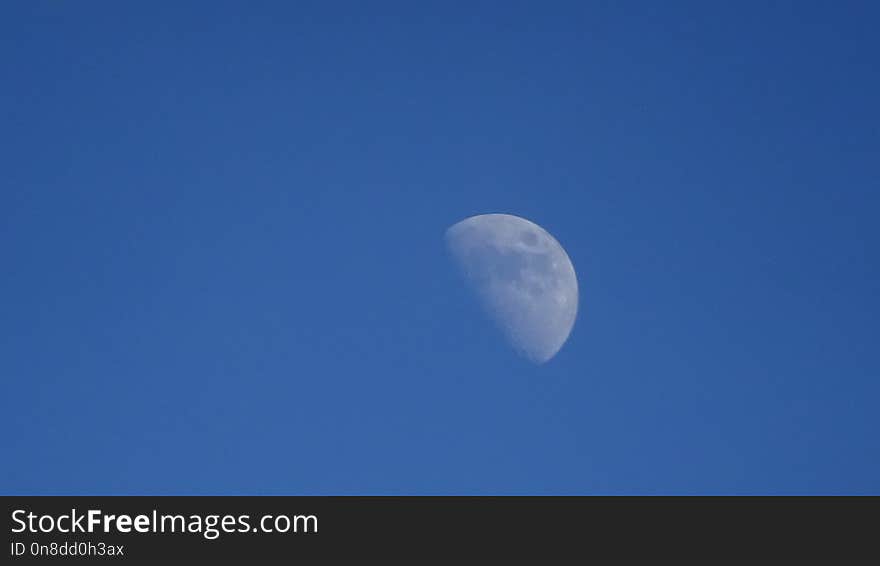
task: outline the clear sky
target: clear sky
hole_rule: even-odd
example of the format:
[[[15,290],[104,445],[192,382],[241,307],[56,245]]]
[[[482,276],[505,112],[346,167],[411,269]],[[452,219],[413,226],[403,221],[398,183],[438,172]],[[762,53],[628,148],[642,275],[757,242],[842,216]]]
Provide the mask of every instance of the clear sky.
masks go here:
[[[880,10],[874,2],[21,2],[6,2],[0,12],[0,457],[0,493],[213,494],[539,494],[880,493],[880,394],[878,260],[880,197]],[[516,213],[543,226],[565,246],[579,276],[581,307],[571,337],[555,358],[538,367],[516,356],[469,296],[444,250],[444,230],[467,216],[488,212]]]

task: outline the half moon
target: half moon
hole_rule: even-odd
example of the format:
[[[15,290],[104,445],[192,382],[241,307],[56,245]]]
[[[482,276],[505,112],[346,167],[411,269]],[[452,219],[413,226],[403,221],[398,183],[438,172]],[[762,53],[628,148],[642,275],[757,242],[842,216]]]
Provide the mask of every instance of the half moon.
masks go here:
[[[470,217],[455,224],[446,231],[445,239],[451,255],[486,311],[516,350],[534,363],[544,363],[553,357],[565,343],[573,327],[578,309],[578,283],[573,265],[565,251],[556,239],[540,226],[523,218],[506,214],[484,214]]]

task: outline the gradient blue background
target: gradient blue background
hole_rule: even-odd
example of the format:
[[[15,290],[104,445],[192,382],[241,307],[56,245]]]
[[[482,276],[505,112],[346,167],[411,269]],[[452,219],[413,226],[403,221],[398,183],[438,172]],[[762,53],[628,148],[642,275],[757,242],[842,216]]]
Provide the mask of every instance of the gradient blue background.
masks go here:
[[[220,3],[14,2],[0,11],[0,447],[0,493],[487,494],[880,493],[878,303],[880,136],[877,3],[694,2],[406,2]],[[463,217],[486,212],[515,213],[543,225],[565,245],[580,277],[581,310],[569,342],[548,365],[534,366],[514,355],[462,287],[442,245],[443,230]]]

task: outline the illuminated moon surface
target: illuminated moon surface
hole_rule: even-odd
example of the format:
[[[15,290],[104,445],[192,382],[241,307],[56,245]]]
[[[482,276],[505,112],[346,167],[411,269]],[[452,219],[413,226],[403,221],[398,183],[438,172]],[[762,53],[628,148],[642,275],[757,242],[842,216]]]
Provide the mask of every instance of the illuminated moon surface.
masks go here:
[[[505,214],[487,214],[470,217],[451,226],[446,233],[446,242],[451,255],[486,311],[516,350],[534,363],[544,363],[553,357],[565,343],[573,327],[578,309],[578,285],[573,265],[565,251],[556,239],[537,224],[516,216]]]

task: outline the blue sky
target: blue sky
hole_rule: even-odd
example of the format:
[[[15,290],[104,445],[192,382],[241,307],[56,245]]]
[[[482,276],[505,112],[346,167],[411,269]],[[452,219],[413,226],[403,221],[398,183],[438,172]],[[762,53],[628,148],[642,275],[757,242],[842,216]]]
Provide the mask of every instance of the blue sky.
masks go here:
[[[880,163],[879,9],[873,3],[535,2],[60,3],[6,3],[0,15],[0,424],[0,493],[527,494],[879,493],[880,489],[877,259]],[[467,216],[488,212],[516,213],[542,225],[564,245],[579,275],[581,309],[569,342],[551,362],[535,367],[515,355],[468,295],[443,249],[444,229]]]

